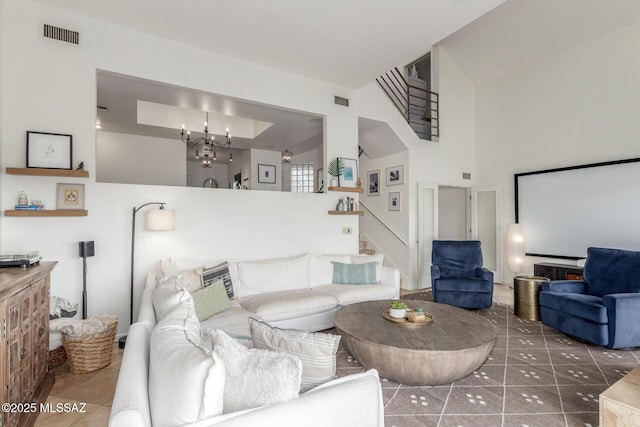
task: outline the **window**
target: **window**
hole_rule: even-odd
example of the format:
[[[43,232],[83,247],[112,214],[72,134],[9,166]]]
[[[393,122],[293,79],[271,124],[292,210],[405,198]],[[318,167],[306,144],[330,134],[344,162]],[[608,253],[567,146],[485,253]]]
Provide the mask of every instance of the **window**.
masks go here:
[[[304,163],[300,164],[291,164],[291,192],[314,192],[314,170],[313,163]]]

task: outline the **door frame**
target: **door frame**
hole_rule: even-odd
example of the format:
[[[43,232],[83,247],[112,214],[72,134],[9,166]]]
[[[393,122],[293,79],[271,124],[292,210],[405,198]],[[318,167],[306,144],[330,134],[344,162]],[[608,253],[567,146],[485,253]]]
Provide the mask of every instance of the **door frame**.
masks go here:
[[[433,240],[438,239],[438,191],[439,185],[436,183],[418,182],[417,211],[417,236],[416,240],[417,250],[417,285],[419,289],[424,289],[421,287],[423,276],[428,275],[430,278],[430,270],[431,262],[427,267],[428,274],[423,274],[425,268],[424,261],[424,242],[422,242],[422,238],[424,229],[423,219],[424,209],[424,198],[423,191],[427,189],[433,191],[433,223],[434,235]],[[431,245],[431,241],[426,243]]]
[[[477,240],[477,206],[477,194],[480,192],[495,192],[495,205],[496,243],[496,271],[493,271],[494,275],[494,282],[502,283],[502,257],[503,253],[502,248],[502,213],[501,215],[502,200],[501,187],[496,185],[486,185],[482,186],[474,186],[470,187],[470,220],[470,239]]]

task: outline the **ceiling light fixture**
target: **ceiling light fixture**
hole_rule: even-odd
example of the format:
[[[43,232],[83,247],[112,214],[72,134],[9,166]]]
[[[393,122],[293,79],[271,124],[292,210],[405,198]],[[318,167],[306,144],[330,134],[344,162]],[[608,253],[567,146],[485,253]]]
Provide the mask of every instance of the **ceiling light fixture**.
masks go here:
[[[282,154],[282,163],[285,164],[290,164],[292,160],[292,156],[294,154],[288,150],[285,149],[281,154]]]
[[[212,161],[216,159],[216,155],[215,150],[208,145],[204,145],[202,148],[196,151],[196,158],[200,160],[201,167],[208,168],[212,167]]]
[[[204,123],[204,135],[205,136],[191,139],[190,135],[190,131],[186,130],[184,125],[183,125],[180,133],[182,140],[186,144],[191,147],[195,146],[199,144],[203,144],[206,146],[214,146],[214,145],[226,150],[230,148],[231,143],[231,139],[228,128],[226,129],[225,142],[222,142],[215,139],[215,136],[209,134],[208,126],[209,120],[207,111],[206,116],[206,120]]]

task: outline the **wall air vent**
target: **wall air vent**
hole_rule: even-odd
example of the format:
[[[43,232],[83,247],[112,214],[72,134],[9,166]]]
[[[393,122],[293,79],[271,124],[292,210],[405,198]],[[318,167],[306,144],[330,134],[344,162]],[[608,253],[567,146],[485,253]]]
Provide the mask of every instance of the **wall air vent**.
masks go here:
[[[48,24],[44,24],[44,29],[43,34],[45,38],[49,38],[69,43],[79,45],[79,32],[54,26]]]
[[[349,100],[346,98],[341,97],[337,96],[334,96],[334,100],[335,104],[340,105],[347,107],[349,106]]]
[[[471,174],[466,172],[463,172],[462,177],[463,179],[470,180],[471,178]]]
[[[98,111],[109,112],[109,111],[108,107],[100,105],[97,105],[97,109]]]

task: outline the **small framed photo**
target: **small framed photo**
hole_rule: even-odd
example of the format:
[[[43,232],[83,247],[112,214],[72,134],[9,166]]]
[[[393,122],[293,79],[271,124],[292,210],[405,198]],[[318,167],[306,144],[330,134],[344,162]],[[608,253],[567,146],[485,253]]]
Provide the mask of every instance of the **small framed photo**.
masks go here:
[[[58,183],[57,185],[56,208],[58,210],[84,210],[84,184]]]
[[[388,206],[389,211],[400,211],[400,192],[390,192],[389,195],[389,208]]]
[[[27,131],[27,168],[72,169],[72,135],[47,133]]]
[[[379,176],[380,170],[368,171],[368,180],[367,195],[371,196],[380,195],[379,180]]]
[[[387,186],[403,184],[404,180],[404,165],[399,165],[401,166],[397,166],[391,167],[386,169],[386,184]]]
[[[339,158],[342,162],[343,166],[343,173],[339,177],[339,186],[342,187],[353,188],[357,188],[358,175],[357,160],[353,159],[343,158]]]
[[[276,184],[276,166],[274,165],[258,164],[258,183]]]

